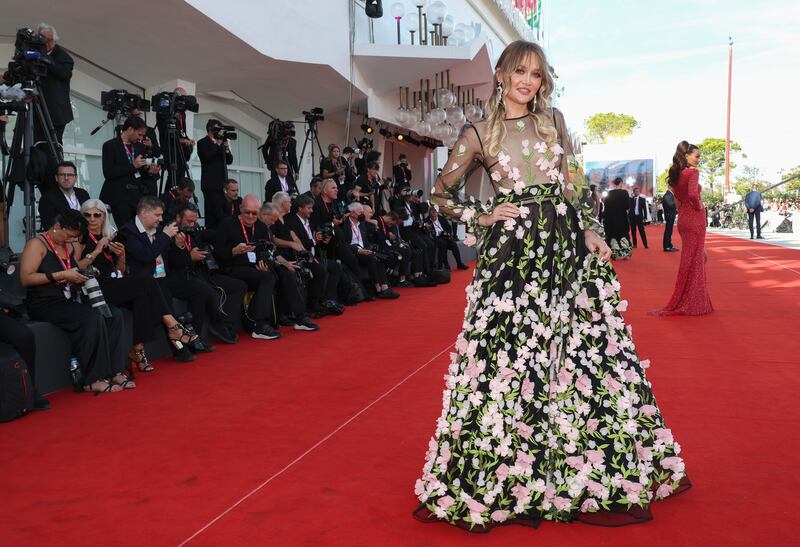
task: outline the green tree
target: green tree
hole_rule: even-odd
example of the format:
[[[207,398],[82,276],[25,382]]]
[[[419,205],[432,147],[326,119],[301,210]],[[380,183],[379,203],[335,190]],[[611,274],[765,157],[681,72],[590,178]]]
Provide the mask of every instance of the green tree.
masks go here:
[[[743,197],[750,191],[751,187],[755,184],[758,190],[762,191],[769,186],[769,182],[764,180],[761,170],[755,167],[747,165],[743,166],[740,174],[734,179],[733,188],[739,195]]]
[[[796,198],[800,197],[800,177],[799,177],[775,189],[786,198]],[[779,173],[781,181],[796,175],[800,175],[800,165],[790,169],[781,170]]]
[[[598,113],[591,116],[585,121],[585,126],[587,130],[586,136],[589,142],[602,144],[607,142],[608,137],[625,137],[631,135],[634,129],[640,126],[638,121],[630,115],[613,113]]]
[[[656,177],[656,192],[659,197],[664,193],[665,193],[669,185],[668,183],[669,165],[660,175]]]
[[[724,174],[725,160],[725,139],[717,138],[706,138],[697,145],[701,152],[701,157],[698,169],[708,183],[712,194],[716,193],[715,183],[718,176]],[[741,146],[737,143],[731,140],[731,171],[735,166],[733,159],[734,153],[741,153]],[[747,156],[742,154],[743,159]],[[720,195],[723,190],[720,188]]]

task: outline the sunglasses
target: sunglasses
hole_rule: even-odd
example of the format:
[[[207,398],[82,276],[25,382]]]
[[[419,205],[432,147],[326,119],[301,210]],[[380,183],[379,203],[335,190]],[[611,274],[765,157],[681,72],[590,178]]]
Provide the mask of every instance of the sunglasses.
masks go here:
[[[83,213],[83,216],[88,219],[89,218],[100,218],[104,217],[102,212],[95,213],[85,212],[87,213]]]

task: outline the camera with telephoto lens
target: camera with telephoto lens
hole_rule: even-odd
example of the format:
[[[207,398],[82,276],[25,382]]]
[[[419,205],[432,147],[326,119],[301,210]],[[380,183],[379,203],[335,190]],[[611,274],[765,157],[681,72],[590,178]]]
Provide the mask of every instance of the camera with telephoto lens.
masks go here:
[[[150,110],[150,101],[147,101],[137,94],[130,93],[124,89],[114,89],[101,92],[100,100],[102,109],[107,112],[108,120],[120,115],[126,118],[132,110],[137,109],[144,112]]]
[[[101,289],[95,275],[95,269],[91,267],[84,269],[79,269],[78,273],[88,278],[81,286],[81,290],[90,306],[100,312],[106,318],[112,318],[112,313],[104,297]]]
[[[274,243],[266,239],[259,239],[254,242],[256,259],[257,263],[262,262],[271,268],[277,267],[276,249]]]
[[[306,281],[313,279],[313,273],[310,268],[309,265],[313,258],[311,254],[306,250],[305,249],[296,252],[296,258],[295,263],[299,269],[298,271],[303,280]]]
[[[331,222],[327,222],[321,224],[318,231],[322,235],[323,239],[328,238],[333,238],[335,234],[334,226]]]
[[[234,126],[226,125],[221,125],[214,131],[213,135],[215,139],[224,141],[229,140],[236,140],[237,138],[236,128]]]
[[[172,115],[183,112],[191,112],[198,113],[199,107],[196,97],[189,95],[183,95],[176,92],[161,92],[151,97],[151,110],[161,115]]]
[[[402,259],[402,255],[390,252],[384,252],[377,244],[371,244],[368,248],[372,253],[375,258],[379,260],[386,270],[387,276],[391,277],[399,277],[400,273],[400,263]]]
[[[15,48],[12,60],[8,65],[8,71],[2,76],[8,87],[18,83],[25,84],[37,81],[46,75],[48,68],[53,63],[47,55],[47,40],[31,29],[25,27],[17,30],[15,41]]]
[[[303,111],[302,114],[304,115],[306,123],[313,124],[319,121],[324,121],[324,110],[319,107],[315,107],[308,111]]]
[[[149,167],[154,164],[160,165],[163,169],[165,163],[163,158],[158,158],[155,156],[152,148],[147,148],[140,154],[145,161],[145,166]]]

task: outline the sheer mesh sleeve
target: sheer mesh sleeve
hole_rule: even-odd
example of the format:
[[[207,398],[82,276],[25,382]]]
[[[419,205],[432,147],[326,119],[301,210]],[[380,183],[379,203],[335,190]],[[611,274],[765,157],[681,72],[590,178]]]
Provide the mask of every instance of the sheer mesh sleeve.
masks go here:
[[[476,128],[470,124],[463,127],[460,135],[435,183],[431,199],[441,213],[466,224],[468,231],[472,233],[477,237],[483,228],[477,224],[477,219],[481,216],[492,213],[490,206],[481,203],[473,196],[465,196],[464,191],[465,182],[475,170],[481,167],[483,158],[481,141]]]
[[[562,181],[564,194],[576,210],[582,229],[594,231],[599,235],[603,236],[603,230],[599,220],[595,215],[593,198],[590,191],[582,178],[574,175],[579,172],[579,165],[573,150],[570,138],[566,131],[566,125],[563,114],[559,110],[554,108],[554,120],[563,152],[561,162]]]

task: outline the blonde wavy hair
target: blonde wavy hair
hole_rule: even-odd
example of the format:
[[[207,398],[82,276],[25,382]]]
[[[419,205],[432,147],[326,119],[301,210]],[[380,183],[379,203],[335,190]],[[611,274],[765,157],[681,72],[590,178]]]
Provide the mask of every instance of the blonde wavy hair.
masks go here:
[[[511,76],[514,72],[530,55],[534,55],[538,60],[539,66],[542,72],[542,83],[536,94],[536,102],[534,111],[534,101],[528,102],[528,109],[534,120],[537,132],[544,138],[548,145],[554,144],[559,138],[549,110],[551,103],[550,98],[554,88],[554,83],[544,51],[537,43],[519,40],[508,45],[500,56],[495,67],[496,75],[495,84],[491,94],[486,103],[486,131],[485,144],[487,152],[492,156],[497,156],[501,149],[501,144],[505,137],[506,133],[504,121],[506,117],[505,98],[511,84]],[[502,83],[502,100],[498,100],[497,82]]]

